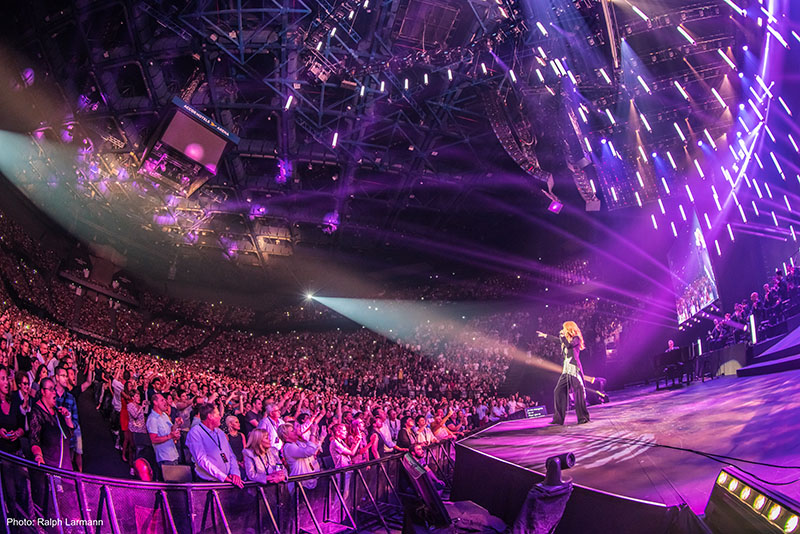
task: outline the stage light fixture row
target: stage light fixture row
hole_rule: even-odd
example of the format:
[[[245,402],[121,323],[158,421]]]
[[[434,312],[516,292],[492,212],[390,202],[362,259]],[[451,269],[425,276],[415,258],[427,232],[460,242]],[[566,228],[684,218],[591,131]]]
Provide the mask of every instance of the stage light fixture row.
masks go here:
[[[737,514],[747,519],[749,524],[761,532],[776,532],[791,533],[800,532],[800,511],[794,501],[780,494],[759,487],[759,482],[733,467],[726,467],[718,475],[714,490],[707,506],[706,511],[712,530],[717,531],[724,522],[735,520]]]

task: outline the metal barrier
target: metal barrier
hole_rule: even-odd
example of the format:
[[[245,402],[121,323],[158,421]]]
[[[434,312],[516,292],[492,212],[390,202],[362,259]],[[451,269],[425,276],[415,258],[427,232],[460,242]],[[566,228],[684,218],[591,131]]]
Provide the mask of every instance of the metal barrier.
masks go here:
[[[403,506],[401,497],[413,495],[398,454],[345,468],[292,477],[285,483],[264,485],[246,483],[244,489],[221,483],[150,483],[89,475],[42,466],[16,456],[0,453],[0,498],[5,532],[43,532],[99,534],[107,532],[140,534],[270,533],[284,534],[342,532],[359,532],[366,529],[390,531],[390,526],[402,525]],[[431,445],[427,450],[428,465],[440,479],[451,482],[454,465],[454,442],[447,441]]]

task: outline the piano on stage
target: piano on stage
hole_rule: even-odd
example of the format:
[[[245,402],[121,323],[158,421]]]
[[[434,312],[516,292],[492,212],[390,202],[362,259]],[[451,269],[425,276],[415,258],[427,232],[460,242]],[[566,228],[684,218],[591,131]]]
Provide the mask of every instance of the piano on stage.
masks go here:
[[[681,347],[658,354],[653,357],[653,363],[655,372],[656,384],[656,390],[660,389],[662,379],[666,388],[668,380],[672,385],[691,382],[695,375],[694,362],[692,347]]]

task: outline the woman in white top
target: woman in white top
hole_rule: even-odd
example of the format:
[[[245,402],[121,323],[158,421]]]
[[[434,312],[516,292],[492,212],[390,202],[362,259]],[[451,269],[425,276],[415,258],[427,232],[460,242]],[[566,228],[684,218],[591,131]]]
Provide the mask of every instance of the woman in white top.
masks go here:
[[[257,428],[251,431],[246,448],[243,451],[245,471],[248,480],[254,481],[263,484],[280,482],[286,480],[286,472],[276,449],[272,447],[269,433],[265,430]]]
[[[338,424],[334,426],[333,437],[330,442],[330,452],[335,468],[346,467],[353,464],[353,457],[357,455],[359,451],[359,445],[349,446],[347,442],[347,426],[344,424]]]

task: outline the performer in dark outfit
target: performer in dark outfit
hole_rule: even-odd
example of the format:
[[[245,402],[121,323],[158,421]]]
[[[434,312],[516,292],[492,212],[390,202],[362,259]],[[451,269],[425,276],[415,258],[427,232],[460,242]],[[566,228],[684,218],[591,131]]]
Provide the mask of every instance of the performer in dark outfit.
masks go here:
[[[554,390],[554,415],[551,424],[564,424],[565,416],[568,405],[570,388],[575,393],[575,409],[579,424],[589,423],[590,419],[586,403],[586,399],[583,368],[578,355],[585,347],[581,332],[574,321],[565,322],[559,335],[564,360],[562,373]],[[554,336],[537,331],[538,336],[554,340]]]

